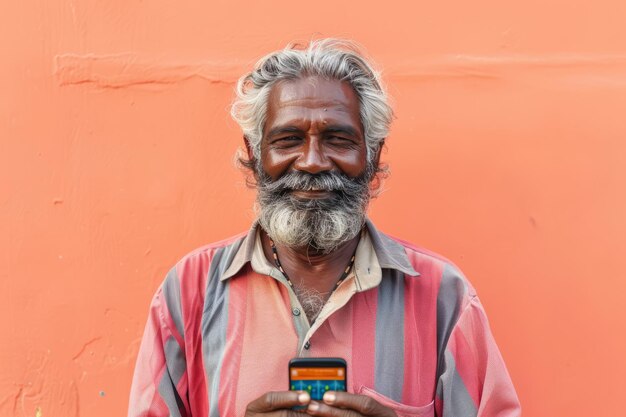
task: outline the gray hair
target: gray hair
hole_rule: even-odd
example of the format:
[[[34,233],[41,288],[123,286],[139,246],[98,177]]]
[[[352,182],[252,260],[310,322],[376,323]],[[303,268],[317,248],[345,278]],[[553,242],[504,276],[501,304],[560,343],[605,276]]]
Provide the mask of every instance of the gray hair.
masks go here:
[[[388,98],[380,79],[380,75],[363,56],[354,42],[335,39],[312,40],[307,46],[289,45],[285,49],[274,52],[260,59],[255,66],[254,70],[242,76],[236,85],[236,98],[231,108],[231,115],[240,126],[252,150],[253,157],[259,162],[263,129],[267,116],[267,104],[271,89],[277,82],[302,78],[310,76],[317,76],[349,83],[360,100],[360,117],[364,132],[367,149],[368,164],[371,166],[382,143],[387,136],[393,116],[393,112],[388,102]],[[247,168],[254,168],[254,161],[242,161]],[[374,172],[378,171],[379,167],[372,167]]]

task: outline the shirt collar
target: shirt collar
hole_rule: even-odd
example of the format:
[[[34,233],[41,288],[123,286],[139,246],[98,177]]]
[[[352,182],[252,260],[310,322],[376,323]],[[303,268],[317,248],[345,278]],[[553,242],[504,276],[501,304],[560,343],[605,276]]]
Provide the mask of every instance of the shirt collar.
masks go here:
[[[419,273],[415,271],[409,260],[404,247],[398,242],[392,239],[386,235],[378,231],[372,222],[368,218],[366,223],[375,252],[381,268],[395,269],[407,275],[416,277],[420,275]]]
[[[379,264],[381,268],[395,269],[410,276],[419,276],[411,264],[406,254],[405,249],[401,244],[378,231],[369,219],[366,222],[369,237]],[[257,233],[259,226],[258,221],[255,221],[243,241],[231,264],[222,275],[221,280],[223,281],[236,275],[242,269],[244,265],[252,261],[255,250],[255,246],[257,238]]]
[[[257,229],[259,226],[257,221],[255,221],[246,235],[243,239],[243,241],[231,263],[222,275],[220,280],[223,281],[233,276],[239,272],[246,263],[250,262],[254,251]]]

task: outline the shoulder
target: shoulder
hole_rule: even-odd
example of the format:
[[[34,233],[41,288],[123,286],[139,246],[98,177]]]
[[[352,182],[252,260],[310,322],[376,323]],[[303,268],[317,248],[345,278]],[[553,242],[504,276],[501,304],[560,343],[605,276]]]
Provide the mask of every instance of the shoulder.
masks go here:
[[[389,235],[385,235],[391,240],[403,247],[407,260],[419,275],[416,280],[427,281],[435,288],[437,294],[438,302],[443,303],[453,303],[457,308],[461,308],[468,304],[476,295],[475,289],[462,271],[456,264],[446,257],[442,255],[405,240]]]
[[[171,279],[177,281],[177,284],[182,288],[201,290],[205,289],[209,271],[216,262],[224,263],[232,258],[237,251],[245,237],[246,233],[244,232],[220,241],[204,245],[191,251],[182,257],[171,269],[166,278],[166,282]],[[233,255],[227,257],[221,256],[226,252]]]
[[[165,305],[171,319],[181,335],[185,334],[183,330],[190,324],[184,324],[184,320],[192,320],[198,317],[197,312],[203,304],[211,270],[215,268],[215,264],[224,264],[232,260],[232,256],[224,257],[223,253],[235,253],[247,234],[243,233],[226,239],[199,247],[182,257],[169,271],[154,297],[155,301]]]
[[[243,232],[233,236],[216,242],[204,245],[191,251],[181,258],[177,263],[177,265],[183,265],[196,262],[205,259],[209,261],[213,258],[216,253],[222,250],[237,246],[246,236],[247,232]]]
[[[179,270],[183,270],[191,268],[196,268],[204,264],[212,262],[215,256],[220,253],[226,251],[235,253],[246,236],[248,232],[243,232],[233,236],[222,240],[199,247],[184,256],[177,262],[176,267]]]

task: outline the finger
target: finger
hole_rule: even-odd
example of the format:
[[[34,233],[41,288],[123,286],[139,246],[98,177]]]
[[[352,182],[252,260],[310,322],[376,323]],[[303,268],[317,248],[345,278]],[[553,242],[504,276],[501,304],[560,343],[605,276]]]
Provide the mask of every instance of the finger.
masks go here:
[[[342,408],[354,410],[365,416],[396,416],[395,412],[372,398],[364,395],[353,394],[346,392],[329,391],[324,394],[323,400],[325,404],[337,408]]]
[[[262,413],[282,409],[289,409],[296,406],[307,405],[310,401],[310,396],[307,392],[297,391],[281,391],[279,392],[269,392],[265,394],[248,404],[247,411],[257,413]]]
[[[306,409],[306,413],[310,415],[322,417],[362,417],[362,415],[355,411],[348,408],[339,408],[325,404],[326,403],[315,401],[311,401]]]

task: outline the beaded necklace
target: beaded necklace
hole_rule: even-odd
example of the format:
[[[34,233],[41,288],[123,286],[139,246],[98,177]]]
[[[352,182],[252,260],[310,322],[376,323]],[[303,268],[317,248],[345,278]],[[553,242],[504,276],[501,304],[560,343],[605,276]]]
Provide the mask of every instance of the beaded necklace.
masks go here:
[[[286,279],[289,285],[293,290],[293,286],[294,287],[292,282],[283,268],[279,259],[277,249],[274,242],[272,238],[268,236],[271,247],[275,264],[276,266]],[[348,264],[331,292],[331,293],[335,291],[348,275],[354,264],[356,253],[356,249],[355,252],[352,256]]]

